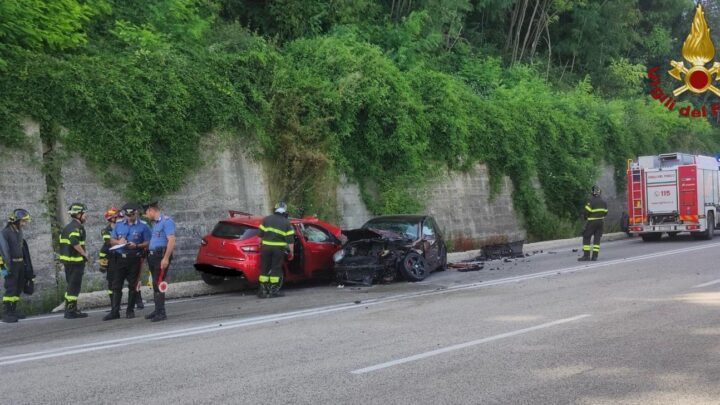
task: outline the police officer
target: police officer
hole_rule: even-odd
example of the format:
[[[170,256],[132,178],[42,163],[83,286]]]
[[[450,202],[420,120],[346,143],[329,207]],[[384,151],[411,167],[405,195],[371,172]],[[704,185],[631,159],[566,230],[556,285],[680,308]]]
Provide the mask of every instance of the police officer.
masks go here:
[[[107,223],[106,227],[101,230],[101,236],[103,240],[103,244],[99,253],[99,268],[100,272],[106,273],[106,278],[108,283],[107,292],[112,306],[112,273],[109,269],[109,254],[111,234],[117,220],[121,214],[117,208],[111,207],[106,210],[103,217],[106,219]]]
[[[283,201],[276,203],[273,214],[264,218],[260,227],[261,247],[261,272],[259,278],[259,287],[258,296],[261,298],[280,296],[279,291],[282,284],[283,271],[282,264],[285,258],[286,253],[292,257],[295,230],[294,229],[287,218],[287,206]]]
[[[3,297],[3,311],[2,322],[9,323],[13,323],[26,317],[17,311],[17,303],[20,298],[20,294],[25,284],[25,267],[23,249],[24,239],[22,229],[30,219],[29,213],[23,209],[15,209],[8,219],[7,225],[0,233],[0,267],[4,276],[5,293]]]
[[[591,196],[584,208],[584,214],[586,221],[583,233],[583,256],[578,259],[580,261],[597,261],[600,249],[600,241],[602,236],[604,224],[604,219],[608,212],[607,203],[601,197],[601,189],[597,186],[593,186],[591,192]],[[592,257],[589,255],[592,249]],[[593,243],[591,246],[591,237]]]
[[[152,275],[154,295],[155,309],[153,312],[145,317],[153,322],[163,321],[167,318],[165,307],[165,293],[161,286],[164,281],[166,281],[170,264],[172,260],[172,255],[175,244],[175,224],[172,218],[162,213],[157,202],[153,202],[142,207],[145,209],[145,214],[153,223],[148,255],[148,264]]]
[[[135,317],[134,312],[137,294],[136,290],[143,258],[150,239],[150,230],[147,224],[138,218],[141,207],[137,204],[129,203],[120,208],[124,216],[123,220],[117,221],[112,231],[110,245],[119,247],[110,251],[109,269],[113,276],[111,311],[102,320],[111,320],[120,318],[120,307],[122,299],[122,288],[126,279],[128,283],[128,300],[126,312],[126,317],[130,319]]]
[[[68,210],[72,220],[64,227],[60,235],[59,242],[59,259],[63,264],[65,269],[67,288],[65,295],[65,311],[64,318],[69,319],[84,318],[88,316],[77,309],[77,302],[81,287],[82,279],[84,272],[85,264],[89,259],[85,249],[86,233],[84,226],[86,219],[86,213],[87,209],[85,205],[81,203],[73,203]]]

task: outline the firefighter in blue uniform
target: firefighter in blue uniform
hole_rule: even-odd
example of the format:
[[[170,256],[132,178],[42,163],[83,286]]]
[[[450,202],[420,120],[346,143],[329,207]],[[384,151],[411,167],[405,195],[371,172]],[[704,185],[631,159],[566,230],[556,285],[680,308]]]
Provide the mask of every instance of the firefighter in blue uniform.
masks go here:
[[[0,233],[0,266],[4,279],[5,292],[3,296],[3,311],[2,322],[9,323],[13,323],[26,317],[17,311],[17,304],[20,299],[20,294],[24,287],[25,283],[25,275],[24,238],[22,229],[31,218],[29,213],[23,209],[15,209],[8,219],[7,226]]]
[[[584,208],[584,215],[586,219],[586,223],[583,232],[583,256],[578,259],[580,261],[597,261],[600,249],[600,241],[602,237],[604,225],[604,219],[608,212],[607,203],[601,198],[601,189],[597,186],[593,186],[591,192],[591,196]],[[592,250],[592,256],[589,255]]]
[[[72,220],[63,228],[59,238],[59,260],[63,263],[65,271],[67,285],[67,289],[65,295],[65,309],[64,318],[69,319],[84,318],[89,315],[78,310],[77,303],[85,267],[85,263],[89,260],[85,247],[86,233],[84,226],[86,219],[86,213],[87,209],[85,205],[81,203],[73,203],[68,210]]]
[[[150,240],[150,230],[147,224],[139,219],[139,212],[141,208],[138,204],[129,203],[120,208],[124,216],[123,220],[117,222],[111,234],[110,245],[119,247],[110,251],[109,262],[109,269],[112,273],[113,281],[111,311],[102,320],[111,320],[120,318],[120,308],[122,300],[122,289],[126,279],[128,283],[128,299],[126,311],[126,318],[130,319],[136,317],[134,312],[137,296],[137,286],[143,259]]]
[[[263,298],[280,296],[279,290],[282,284],[283,271],[282,264],[286,256],[292,258],[295,231],[287,217],[287,205],[282,201],[275,204],[274,213],[264,218],[260,227],[261,247],[261,271],[259,277],[259,286],[258,297]]]
[[[165,292],[161,284],[167,280],[168,273],[176,240],[175,233],[176,225],[172,218],[162,213],[157,202],[153,202],[143,206],[146,217],[153,221],[151,236],[148,254],[148,263],[152,276],[155,306],[155,310],[150,314],[145,317],[153,322],[164,321],[167,317],[165,307]]]

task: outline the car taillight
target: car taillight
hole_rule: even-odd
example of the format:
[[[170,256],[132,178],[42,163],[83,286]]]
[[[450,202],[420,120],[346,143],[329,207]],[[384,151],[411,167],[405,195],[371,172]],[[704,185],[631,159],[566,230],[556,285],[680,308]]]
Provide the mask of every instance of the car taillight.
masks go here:
[[[256,253],[260,251],[259,246],[255,245],[250,245],[252,246],[245,246],[241,247],[241,250],[245,252],[251,252]]]
[[[201,241],[201,245],[206,246],[208,243],[208,241],[204,238],[202,238]]]
[[[638,232],[642,231],[642,227],[638,226],[632,226],[628,229],[631,231],[636,231]]]

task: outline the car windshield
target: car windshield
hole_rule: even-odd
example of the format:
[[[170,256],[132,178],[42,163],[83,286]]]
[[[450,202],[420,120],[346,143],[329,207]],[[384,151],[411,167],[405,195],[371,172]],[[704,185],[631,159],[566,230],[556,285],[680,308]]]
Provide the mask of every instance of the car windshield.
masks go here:
[[[375,219],[367,222],[363,227],[365,229],[372,229],[384,231],[388,231],[409,239],[414,240],[418,238],[419,230],[418,224],[416,221],[404,219]]]
[[[212,235],[219,238],[244,240],[260,234],[260,230],[254,227],[247,225],[228,222],[220,222],[213,228]]]

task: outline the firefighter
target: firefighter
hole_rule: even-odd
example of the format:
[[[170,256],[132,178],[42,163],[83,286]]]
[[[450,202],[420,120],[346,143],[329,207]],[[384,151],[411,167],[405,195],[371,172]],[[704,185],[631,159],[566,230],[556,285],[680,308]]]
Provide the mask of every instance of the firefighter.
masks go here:
[[[81,203],[73,203],[68,210],[72,220],[64,227],[60,235],[59,242],[59,260],[63,263],[65,271],[67,285],[67,289],[65,295],[65,311],[64,318],[69,319],[84,318],[88,316],[77,309],[77,303],[85,267],[85,263],[89,260],[85,247],[86,233],[84,226],[86,219],[86,213],[87,209],[85,205]]]
[[[584,208],[584,215],[586,222],[583,232],[583,256],[578,259],[580,261],[597,261],[600,249],[600,241],[602,236],[604,224],[604,219],[608,212],[607,203],[601,198],[601,189],[596,185],[592,187],[591,196]],[[592,250],[592,256],[589,255]],[[591,246],[591,238],[593,243]]]
[[[283,271],[282,264],[287,253],[289,259],[292,258],[294,238],[295,231],[287,218],[287,206],[283,201],[276,203],[273,214],[264,218],[260,227],[261,247],[261,270],[259,278],[259,286],[258,297],[263,298],[280,296],[279,290],[282,284]]]
[[[121,212],[116,207],[111,207],[106,210],[103,217],[106,219],[107,223],[106,227],[101,230],[101,235],[103,240],[103,244],[99,253],[99,268],[100,272],[105,273],[108,284],[107,291],[112,306],[112,273],[109,269],[109,254],[111,234],[117,220],[121,216]]]
[[[126,279],[128,283],[128,299],[126,311],[126,318],[131,319],[135,317],[134,311],[136,302],[138,280],[144,254],[150,239],[150,230],[147,224],[138,218],[141,207],[137,204],[129,203],[121,208],[125,219],[116,222],[111,234],[110,245],[115,248],[110,251],[109,262],[109,269],[113,277],[111,311],[102,319],[107,321],[120,318],[120,307],[122,300],[122,289]]]
[[[145,317],[153,322],[163,321],[167,319],[165,307],[165,291],[168,272],[171,261],[176,239],[175,234],[176,225],[172,218],[162,213],[157,202],[153,202],[144,206],[146,216],[153,221],[152,234],[150,241],[148,255],[148,263],[152,276],[155,306],[155,310],[150,314]]]
[[[17,311],[17,304],[20,298],[20,293],[25,285],[24,240],[22,229],[30,219],[30,214],[25,209],[15,209],[8,219],[7,225],[0,233],[0,265],[4,279],[5,293],[3,296],[3,311],[2,322],[9,323],[14,323],[26,317]]]

